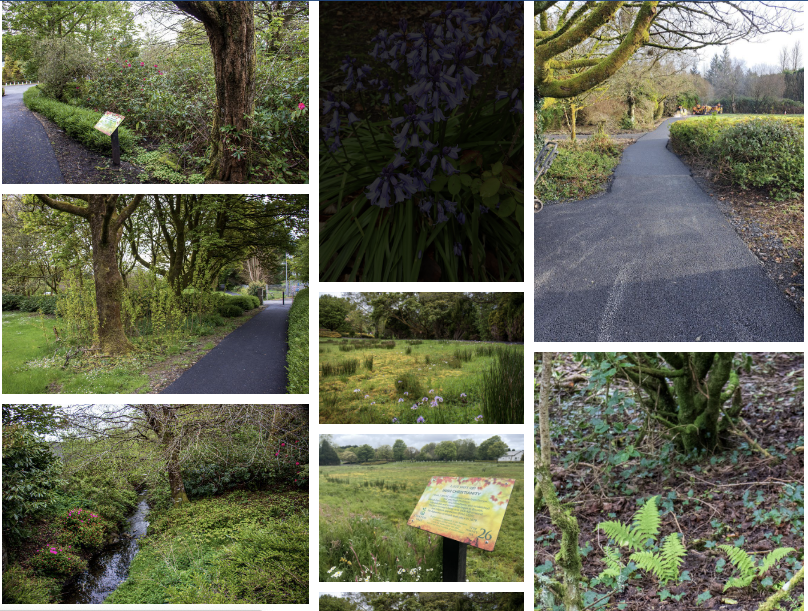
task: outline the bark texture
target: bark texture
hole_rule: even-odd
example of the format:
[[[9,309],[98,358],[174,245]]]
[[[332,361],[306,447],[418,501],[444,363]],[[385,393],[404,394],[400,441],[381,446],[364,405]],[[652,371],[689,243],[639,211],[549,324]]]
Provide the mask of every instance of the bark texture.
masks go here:
[[[181,473],[180,462],[180,437],[177,430],[178,425],[177,412],[177,407],[171,406],[148,406],[143,408],[149,426],[156,434],[163,449],[172,500],[176,504],[189,502]]]
[[[211,159],[205,177],[222,181],[245,182],[247,178],[247,156],[238,152],[239,148],[246,147],[246,138],[240,134],[250,128],[254,111],[256,62],[254,40],[254,12],[253,1],[175,1],[175,5],[185,13],[199,20],[205,27],[213,55],[217,99],[211,134]]]

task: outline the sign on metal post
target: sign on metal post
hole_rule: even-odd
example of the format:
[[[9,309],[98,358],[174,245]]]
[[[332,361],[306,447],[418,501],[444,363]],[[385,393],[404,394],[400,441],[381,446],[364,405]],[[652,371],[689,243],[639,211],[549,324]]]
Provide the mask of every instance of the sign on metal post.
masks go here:
[[[469,478],[449,477],[432,477],[408,521],[409,525],[444,537],[443,581],[465,581],[466,559],[466,547],[470,545],[490,552],[494,548],[515,481],[511,479],[474,477]]]
[[[118,134],[118,127],[126,117],[107,111],[100,119],[94,127],[99,131],[111,137],[111,141],[113,165],[120,166],[120,148]]]

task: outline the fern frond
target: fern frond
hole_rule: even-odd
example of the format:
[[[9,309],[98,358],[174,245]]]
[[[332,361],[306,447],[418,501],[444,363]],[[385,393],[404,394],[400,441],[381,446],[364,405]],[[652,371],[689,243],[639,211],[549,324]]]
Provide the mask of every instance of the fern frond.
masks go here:
[[[619,545],[623,547],[628,547],[633,550],[641,550],[643,547],[643,540],[637,537],[635,532],[629,526],[618,521],[608,521],[599,523],[598,527]]]
[[[771,552],[766,556],[758,570],[758,576],[761,577],[777,562],[784,557],[795,550],[789,547],[787,548],[781,547],[783,548],[777,548]]]
[[[746,578],[736,577],[729,579],[724,587],[723,591],[725,592],[729,589],[735,587],[745,587],[749,586],[754,578],[754,574]]]
[[[633,516],[633,529],[636,539],[642,542],[643,547],[648,540],[655,540],[659,533],[660,523],[660,518],[657,503],[658,495],[648,499],[639,511]]]
[[[666,570],[661,560],[661,557],[651,552],[645,551],[641,551],[631,554],[630,558],[640,569],[654,573],[661,582],[666,575]]]
[[[621,560],[620,553],[616,550],[607,545],[604,550],[606,555],[603,559],[604,562],[608,567],[597,576],[601,580],[604,576],[608,576],[616,578],[619,577],[622,571],[625,567]]]
[[[665,568],[665,575],[670,579],[675,579],[679,577],[679,568],[682,563],[687,551],[681,542],[677,533],[672,533],[665,538],[661,551],[662,563]],[[663,583],[668,580],[667,578]]]
[[[753,560],[750,557],[742,548],[726,545],[717,546],[725,551],[731,562],[740,572],[743,580],[750,578],[748,583],[751,583],[751,578],[754,578],[756,571]]]

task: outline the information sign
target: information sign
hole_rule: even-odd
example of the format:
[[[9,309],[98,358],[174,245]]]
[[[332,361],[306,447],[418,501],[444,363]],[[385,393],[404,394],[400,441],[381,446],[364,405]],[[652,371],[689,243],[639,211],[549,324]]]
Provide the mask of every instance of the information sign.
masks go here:
[[[94,127],[99,131],[110,137],[113,133],[123,121],[125,117],[111,112],[105,112],[105,113]]]
[[[408,525],[488,551],[493,551],[515,481],[511,479],[473,477],[469,478],[449,477],[432,477],[408,521]]]

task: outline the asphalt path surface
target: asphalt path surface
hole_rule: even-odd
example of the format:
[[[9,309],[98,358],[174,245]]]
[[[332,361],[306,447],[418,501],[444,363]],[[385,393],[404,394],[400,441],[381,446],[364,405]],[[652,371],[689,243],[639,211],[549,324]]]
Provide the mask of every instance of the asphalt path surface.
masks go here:
[[[609,192],[587,200],[547,206],[534,216],[535,238],[535,341],[803,341],[803,318],[765,274],[763,268],[731,227],[710,197],[699,188],[685,165],[666,148],[671,119],[626,149]]]
[[[286,368],[288,316],[292,301],[288,300],[285,306],[279,301],[268,301],[265,309],[227,336],[214,348],[164,390],[161,394],[285,394],[287,390],[287,375]]]
[[[65,183],[56,157],[43,126],[23,103],[22,93],[32,85],[5,86],[6,94],[2,99],[2,184],[55,184]]]

